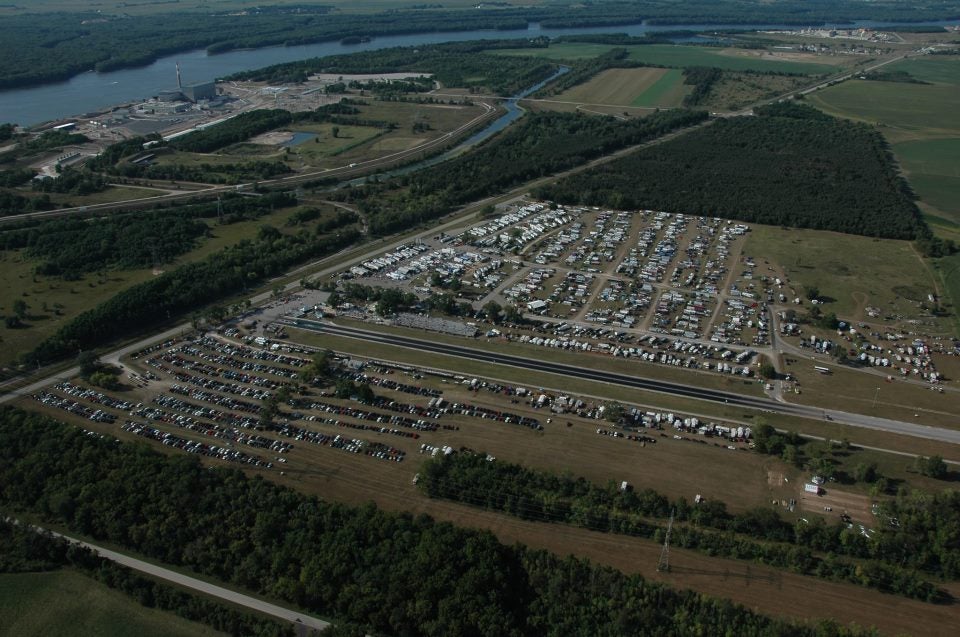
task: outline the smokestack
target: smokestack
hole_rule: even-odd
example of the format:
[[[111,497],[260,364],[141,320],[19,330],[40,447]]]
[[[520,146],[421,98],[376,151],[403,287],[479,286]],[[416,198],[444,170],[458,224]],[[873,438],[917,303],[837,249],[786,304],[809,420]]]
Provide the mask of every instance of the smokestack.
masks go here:
[[[177,62],[176,65],[177,80],[177,84],[178,90],[182,90],[181,74],[179,62]]]

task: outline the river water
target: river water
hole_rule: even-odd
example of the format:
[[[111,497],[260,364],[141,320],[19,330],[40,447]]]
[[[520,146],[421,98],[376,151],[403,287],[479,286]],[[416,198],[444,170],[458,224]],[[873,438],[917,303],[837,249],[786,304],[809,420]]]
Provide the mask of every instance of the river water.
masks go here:
[[[519,39],[593,33],[625,33],[635,36],[664,31],[689,30],[702,31],[732,29],[762,29],[789,28],[782,25],[690,25],[656,26],[646,24],[558,29],[541,28],[539,24],[531,23],[526,29],[504,31],[478,30],[453,32],[412,34],[378,37],[368,42],[346,45],[336,41],[286,47],[281,46],[208,55],[205,50],[196,50],[164,57],[147,66],[104,73],[86,72],[66,81],[27,88],[0,91],[0,122],[11,122],[26,125],[77,115],[156,95],[158,91],[176,87],[175,63],[180,62],[185,83],[208,81],[242,71],[309,58],[403,46],[413,46],[455,41],[490,39]],[[843,27],[887,27],[893,23],[861,21]],[[956,24],[952,21],[935,24]]]

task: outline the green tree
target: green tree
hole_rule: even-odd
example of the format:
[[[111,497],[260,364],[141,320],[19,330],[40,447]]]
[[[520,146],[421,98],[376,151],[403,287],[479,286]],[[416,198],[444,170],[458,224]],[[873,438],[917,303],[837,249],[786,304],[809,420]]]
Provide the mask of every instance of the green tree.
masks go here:
[[[771,379],[775,378],[777,374],[774,365],[768,360],[763,360],[765,361],[761,364],[759,372],[761,377],[765,379]]]
[[[85,377],[89,377],[99,370],[101,366],[101,363],[96,353],[92,351],[81,351],[77,357],[76,362],[80,369],[81,376]]]
[[[492,300],[483,305],[483,310],[484,314],[488,320],[495,324],[499,324],[501,320],[501,313],[504,309],[500,304],[493,300]]]
[[[113,374],[107,371],[98,371],[89,376],[90,383],[94,385],[105,389],[112,390],[118,389],[120,385],[115,374]]]
[[[21,299],[14,300],[12,305],[12,309],[14,313],[18,318],[23,319],[26,317],[29,306],[26,302]]]
[[[356,386],[356,394],[359,401],[366,404],[372,403],[376,397],[369,383],[362,383]]]
[[[524,322],[523,316],[516,306],[511,304],[503,308],[503,315],[505,323],[516,324],[520,324]]]
[[[853,474],[854,479],[860,482],[864,482],[871,483],[876,481],[878,477],[877,467],[876,463],[870,462],[860,462],[854,467]]]
[[[948,469],[946,464],[941,456],[936,455],[929,457],[920,456],[915,459],[915,468],[923,475],[937,479],[944,479],[947,475]]]
[[[618,402],[605,403],[604,410],[604,419],[615,424],[619,423],[623,418],[625,410],[623,405]]]

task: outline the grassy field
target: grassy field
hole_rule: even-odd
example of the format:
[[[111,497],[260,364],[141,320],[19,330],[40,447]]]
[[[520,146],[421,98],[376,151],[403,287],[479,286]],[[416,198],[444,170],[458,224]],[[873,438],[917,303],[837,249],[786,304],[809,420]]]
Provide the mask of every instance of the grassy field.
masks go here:
[[[951,84],[915,84],[858,80],[851,80],[816,92],[808,96],[808,102],[831,114],[881,126],[881,130],[891,143],[922,139],[960,136],[960,118],[956,117],[960,104],[960,88]]]
[[[653,107],[662,107],[679,106],[686,94],[690,91],[691,87],[683,84],[682,71],[675,69],[670,69],[663,73],[659,79],[631,102],[630,106]]]
[[[824,63],[824,59],[812,56],[817,62],[794,61],[766,52],[749,52],[738,49],[726,50],[684,45],[644,45],[617,47],[613,45],[585,43],[559,43],[546,48],[524,49],[500,49],[492,52],[502,55],[536,56],[554,60],[575,60],[593,58],[615,48],[626,48],[629,52],[629,59],[649,64],[672,67],[711,66],[734,71],[750,70],[818,75],[834,73],[838,67],[831,63]]]
[[[553,98],[558,101],[575,102],[592,105],[635,106],[642,107],[661,107],[678,106],[690,88],[683,85],[681,72],[674,69],[646,68],[610,69],[603,71],[584,83],[574,87]]]
[[[751,232],[744,250],[747,255],[781,266],[797,296],[801,296],[805,286],[818,286],[821,296],[830,300],[824,307],[824,312],[834,312],[841,318],[856,321],[869,319],[864,313],[865,306],[876,306],[886,313],[898,313],[909,317],[917,315],[917,303],[911,299],[923,299],[935,289],[934,281],[909,242],[878,239],[823,231],[781,228],[756,225]]]
[[[21,298],[30,306],[25,327],[14,329],[0,327],[0,365],[9,365],[21,354],[31,349],[70,319],[104,301],[126,288],[154,277],[152,269],[112,271],[102,276],[89,274],[79,281],[64,281],[60,278],[41,276],[34,273],[36,262],[26,257],[22,251],[0,252],[0,313],[7,314],[14,300]],[[221,226],[209,220],[213,233],[192,251],[177,258],[173,263],[161,266],[165,269],[204,258],[215,251],[243,240],[255,237],[261,226],[268,223],[283,230],[284,223],[298,208],[289,208],[252,220]],[[60,314],[53,312],[56,304],[61,305]],[[317,205],[305,200],[305,205]],[[331,207],[327,214],[334,214]]]
[[[257,137],[247,142],[232,145],[214,153],[158,152],[157,163],[196,166],[210,163],[215,173],[217,165],[255,161],[284,161],[292,171],[341,167],[354,162],[360,162],[378,158],[390,153],[410,148],[445,135],[484,113],[483,107],[439,104],[421,104],[367,100],[356,117],[360,119],[394,124],[394,128],[388,130],[374,126],[360,126],[326,123],[299,123]],[[279,144],[283,132],[315,133],[317,137],[286,149]],[[333,128],[338,128],[337,137],[333,135]],[[352,99],[361,100],[358,95],[351,95]]]
[[[960,223],[960,136],[952,138],[907,141],[892,145],[893,149],[912,187],[921,200],[946,215],[944,219],[955,224]]]
[[[797,88],[808,82],[808,78],[788,75],[761,75],[749,73],[726,72],[719,81],[714,84],[706,98],[700,105],[714,110],[738,110],[757,101],[781,95]]]
[[[951,84],[960,84],[960,59],[949,56],[927,56],[920,58],[913,58],[897,61],[886,68],[890,71],[903,71],[920,80],[928,82]]]
[[[960,131],[960,60],[944,57],[928,56],[898,61],[885,68],[890,71],[904,71],[927,84],[898,83],[853,80],[819,91],[808,97],[810,103],[831,114],[877,125],[888,140],[910,184],[920,199],[919,205],[927,221],[939,236],[960,240]],[[953,303],[960,303],[959,297]]]
[[[0,635],[23,637],[58,635],[69,635],[73,637],[124,637],[130,635],[141,637],[163,637],[175,635],[187,637],[222,635],[201,624],[185,620],[173,614],[142,606],[131,598],[76,572],[65,570],[47,573],[0,574]]]

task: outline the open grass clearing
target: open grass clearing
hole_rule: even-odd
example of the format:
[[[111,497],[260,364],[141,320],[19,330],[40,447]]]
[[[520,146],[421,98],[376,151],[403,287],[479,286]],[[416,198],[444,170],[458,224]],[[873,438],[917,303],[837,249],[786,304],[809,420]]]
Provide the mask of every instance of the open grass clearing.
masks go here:
[[[960,60],[955,56],[925,56],[899,60],[886,68],[890,71],[905,71],[915,78],[922,81],[947,84],[960,84]]]
[[[874,322],[862,312],[865,306],[875,306],[883,311],[913,318],[920,315],[916,301],[904,298],[902,291],[915,290],[914,298],[923,299],[936,288],[934,282],[920,258],[907,241],[880,239],[824,231],[755,225],[749,235],[743,252],[758,261],[768,261],[773,268],[789,277],[784,292],[789,298],[802,297],[805,286],[816,286],[826,303],[822,308],[825,313],[835,312],[842,320]]]
[[[634,99],[630,105],[644,107],[666,107],[679,106],[692,87],[684,84],[682,72],[677,69],[669,69],[653,84]]]
[[[760,100],[767,99],[783,94],[809,83],[808,78],[789,75],[776,75],[732,72],[727,72],[713,85],[705,100],[699,105],[714,110],[724,110],[735,111]]]
[[[960,136],[951,138],[909,141],[894,144],[893,149],[912,187],[922,201],[947,214],[955,221],[960,221]]]
[[[586,82],[571,88],[552,99],[592,105],[663,107],[679,105],[684,95],[691,88],[682,86],[682,74],[677,69],[645,68],[632,68],[628,69],[609,69],[601,72]]]
[[[210,636],[222,634],[204,625],[186,620],[174,614],[142,606],[134,599],[79,573],[69,570],[41,573],[0,574],[0,634],[23,637],[54,635],[69,635],[79,637],[123,637],[136,634],[140,637],[193,636]]]
[[[615,48],[622,48],[629,51],[629,59],[653,65],[673,67],[708,66],[737,71],[751,70],[818,75],[829,74],[836,71],[839,63],[812,55],[808,56],[811,62],[802,62],[783,59],[767,51],[761,54],[740,49],[719,49],[686,45],[672,45],[666,44],[621,46],[587,43],[559,43],[545,48],[523,49],[501,49],[491,51],[498,55],[532,56],[555,60],[577,60],[594,58]]]
[[[807,97],[808,102],[833,115],[880,126],[884,135],[894,144],[905,141],[960,136],[960,118],[956,117],[960,104],[960,90],[956,85],[942,84],[920,84],[859,80],[850,80],[815,92]]]
[[[954,314],[954,324],[957,334],[960,334],[960,253],[946,257],[938,259],[933,262],[935,273],[941,284],[941,290],[946,302],[950,304],[949,308]]]

